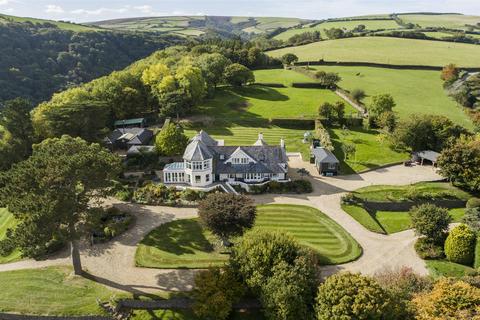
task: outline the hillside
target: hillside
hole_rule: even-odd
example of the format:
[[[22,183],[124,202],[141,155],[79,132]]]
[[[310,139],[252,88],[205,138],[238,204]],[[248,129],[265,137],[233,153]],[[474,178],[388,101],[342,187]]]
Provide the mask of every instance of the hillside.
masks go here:
[[[30,99],[35,103],[49,99],[53,93],[64,89],[70,86],[86,82],[127,66],[133,62],[146,56],[157,50],[180,41],[180,37],[170,36],[156,36],[139,33],[114,32],[74,24],[24,18],[2,16],[0,26],[0,72],[0,102],[21,96]],[[94,30],[98,32],[82,32]]]
[[[146,17],[101,21],[88,23],[88,25],[109,29],[125,31],[137,31],[155,33],[165,33],[186,36],[196,36],[204,34],[209,30],[216,30],[241,35],[253,35],[270,33],[281,28],[292,28],[309,22],[310,21],[294,18],[256,17],[230,17],[208,16],[173,16],[169,17]]]
[[[443,66],[449,63],[453,63],[463,67],[480,67],[480,46],[468,44],[425,40],[391,38],[385,37],[356,37],[350,38],[317,42],[307,45],[280,49],[268,52],[271,57],[280,57],[286,53],[293,53],[297,55],[300,61],[320,61],[318,60],[349,62],[369,62],[387,64]]]

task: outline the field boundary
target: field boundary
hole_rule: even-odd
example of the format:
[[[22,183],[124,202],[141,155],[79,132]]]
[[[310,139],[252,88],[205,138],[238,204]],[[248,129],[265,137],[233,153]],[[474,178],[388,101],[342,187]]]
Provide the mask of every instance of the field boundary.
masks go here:
[[[440,71],[444,68],[441,66],[415,65],[404,65],[388,64],[369,62],[357,62],[335,61],[324,61],[320,60],[318,61],[304,61],[295,63],[295,66],[345,66],[372,67],[392,69],[409,70],[421,70]],[[474,72],[480,71],[480,67],[462,67],[458,67],[463,70]]]
[[[30,315],[20,314],[4,313],[0,312],[0,319],[5,320],[111,320],[111,317],[101,316],[52,316]]]

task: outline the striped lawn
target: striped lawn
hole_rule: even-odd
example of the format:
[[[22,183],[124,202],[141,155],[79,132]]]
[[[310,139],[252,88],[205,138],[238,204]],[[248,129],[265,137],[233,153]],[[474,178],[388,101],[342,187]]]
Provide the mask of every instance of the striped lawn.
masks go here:
[[[0,241],[4,239],[5,238],[7,229],[15,226],[15,221],[13,215],[4,208],[0,208]],[[0,254],[0,264],[12,262],[20,259],[21,255],[20,251],[18,250],[14,250],[10,255],[6,256],[1,256]]]
[[[224,140],[226,145],[232,145],[247,146],[252,145],[257,140],[259,132],[264,134],[264,140],[271,145],[279,145],[281,138],[285,139],[287,150],[289,152],[301,152],[308,160],[309,144],[302,144],[303,134],[309,130],[297,129],[288,129],[275,126],[262,127],[254,126],[235,126],[229,127],[204,127],[203,129],[214,138]],[[185,132],[189,137],[193,137],[197,133],[197,129],[186,129]]]
[[[310,247],[319,253],[320,259],[323,264],[339,264],[354,260],[361,255],[361,248],[351,235],[346,232],[340,225],[315,208],[305,206],[293,205],[282,205],[267,205],[258,207],[258,213],[255,228],[282,231],[290,234],[303,245]]]
[[[361,247],[342,227],[319,211],[311,207],[292,205],[265,205],[258,207],[257,218],[254,228],[282,231],[290,234],[303,245],[310,247],[318,253],[322,264],[339,264],[354,260],[361,255]],[[137,248],[135,262],[137,266],[156,268],[203,268],[221,265],[227,261],[228,255],[220,252],[217,245],[219,241],[201,227],[198,219],[184,219],[171,222],[163,225],[154,230],[144,238]]]

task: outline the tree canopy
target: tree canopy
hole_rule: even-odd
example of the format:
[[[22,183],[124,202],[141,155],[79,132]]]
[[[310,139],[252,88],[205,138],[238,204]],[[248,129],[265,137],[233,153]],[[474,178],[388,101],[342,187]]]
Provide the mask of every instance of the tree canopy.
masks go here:
[[[161,132],[156,136],[155,145],[158,153],[162,154],[160,155],[171,156],[178,155],[183,153],[188,143],[188,137],[184,134],[183,129],[179,126],[173,123],[169,123],[166,127],[162,128]]]
[[[13,229],[8,232],[8,241],[13,241],[16,247],[20,248],[24,256],[28,257],[39,258],[49,253],[52,249],[52,245],[66,241],[71,243],[73,265],[76,274],[81,273],[81,267],[79,251],[77,241],[82,234],[83,226],[90,221],[97,211],[98,201],[106,192],[111,184],[111,180],[119,174],[121,166],[119,158],[97,144],[89,144],[83,139],[66,136],[59,138],[48,139],[34,146],[32,156],[26,160],[14,165],[12,169],[0,176],[0,203],[13,213],[19,224]]]

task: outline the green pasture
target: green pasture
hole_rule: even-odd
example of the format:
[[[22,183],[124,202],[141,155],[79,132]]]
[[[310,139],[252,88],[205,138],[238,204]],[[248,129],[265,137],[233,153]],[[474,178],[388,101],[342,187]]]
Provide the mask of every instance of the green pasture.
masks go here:
[[[449,277],[460,278],[466,276],[471,276],[475,275],[477,271],[473,268],[463,265],[455,263],[445,260],[425,260],[427,268],[431,276],[435,278],[442,277]]]
[[[409,158],[409,154],[403,151],[398,151],[390,148],[389,144],[379,132],[375,130],[367,130],[361,127],[357,127],[349,128],[345,130],[341,128],[336,127],[328,130],[335,149],[334,153],[340,161],[340,168],[341,174],[349,174],[375,168],[379,166],[403,161]],[[342,150],[342,145],[348,143],[356,145],[356,154],[345,160],[345,156]]]
[[[403,20],[406,23],[411,23],[421,25],[419,26],[423,28],[430,27],[439,27],[451,29],[459,29],[463,30],[467,29],[467,25],[475,25],[480,22],[480,16],[465,15],[457,14],[426,15],[424,14],[409,14],[407,15],[399,15],[399,18]]]
[[[2,14],[0,14],[0,24],[8,23],[10,21],[23,23],[24,22],[30,22],[34,24],[38,23],[41,24],[48,23],[56,25],[60,29],[73,31],[78,32],[99,31],[100,29],[93,26],[90,26],[72,23],[67,22],[63,22],[51,20],[41,19],[26,17],[20,17]]]
[[[473,128],[471,121],[462,109],[453,99],[449,97],[443,88],[443,83],[440,77],[440,71],[414,70],[400,70],[383,68],[365,67],[335,66],[316,66],[315,69],[338,73],[342,79],[339,85],[346,90],[363,89],[367,95],[363,102],[368,107],[372,100],[373,96],[387,93],[392,95],[396,103],[394,110],[401,119],[407,119],[413,114],[433,114],[446,116],[456,123],[469,128]]]
[[[359,25],[365,25],[367,31],[373,31],[383,29],[395,29],[402,28],[393,20],[353,20],[351,21],[331,21],[322,23],[317,25],[313,27],[309,26],[306,26],[302,28],[298,28],[290,29],[274,37],[275,39],[280,40],[287,40],[294,35],[299,34],[306,32],[312,32],[317,31],[321,32],[322,38],[327,39],[324,31],[325,29],[338,28],[350,31],[354,29]]]
[[[310,247],[317,252],[322,263],[327,264],[337,264],[351,261],[359,257],[361,253],[361,249],[357,242],[342,228],[335,222],[319,211],[311,207],[291,205],[266,205],[258,207],[257,218],[254,228],[269,230],[279,230],[289,233],[302,244]],[[205,268],[212,265],[222,265],[228,258],[228,254],[224,253],[218,247],[218,241],[208,232],[203,229],[197,219],[184,219],[175,221],[162,225],[146,236],[138,246],[136,254],[136,266],[163,268]]]
[[[470,44],[436,41],[382,37],[357,37],[355,38],[350,38],[318,42],[301,46],[278,49],[267,53],[273,57],[280,57],[287,53],[293,53],[297,55],[301,61],[317,61],[321,59],[328,61],[367,62],[389,64],[443,66],[447,64],[452,63],[465,67],[476,67],[480,66],[480,46]]]

